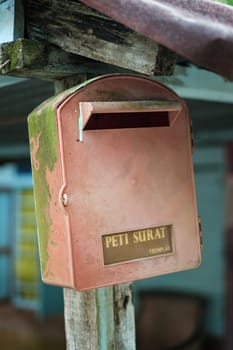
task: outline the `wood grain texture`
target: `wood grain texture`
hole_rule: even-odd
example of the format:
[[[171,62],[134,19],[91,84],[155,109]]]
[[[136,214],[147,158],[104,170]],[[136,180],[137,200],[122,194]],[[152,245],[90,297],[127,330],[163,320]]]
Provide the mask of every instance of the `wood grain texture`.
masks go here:
[[[65,324],[66,332],[67,350],[135,350],[135,331],[134,308],[132,302],[132,292],[130,284],[124,284],[108,287],[85,292],[79,292],[68,289],[64,289],[65,312]]]
[[[175,55],[168,50],[160,47],[157,43],[148,39],[143,36],[88,7],[77,0],[69,0],[65,1],[59,0],[27,0],[25,8],[26,16],[26,28],[28,38],[33,39],[43,40],[56,45],[66,51],[123,68],[128,69],[149,75],[158,74],[172,74],[175,66]]]
[[[115,350],[136,350],[135,339],[135,322],[134,307],[132,299],[132,283],[127,283],[114,286],[114,304],[115,326]]]
[[[96,296],[95,290],[86,292],[76,292],[70,289],[64,289],[65,311],[65,324],[66,334],[67,350],[76,350],[80,349],[85,350],[94,350],[98,349],[97,317],[96,304]]]
[[[125,72],[125,70],[110,66],[101,62],[97,62],[87,58],[66,52],[59,48],[44,41],[31,40],[27,39],[18,39],[8,43],[4,43],[0,45],[0,66],[3,65],[2,69],[0,70],[0,74],[17,76],[50,80],[54,80],[76,75],[88,73],[97,75],[112,72]]]

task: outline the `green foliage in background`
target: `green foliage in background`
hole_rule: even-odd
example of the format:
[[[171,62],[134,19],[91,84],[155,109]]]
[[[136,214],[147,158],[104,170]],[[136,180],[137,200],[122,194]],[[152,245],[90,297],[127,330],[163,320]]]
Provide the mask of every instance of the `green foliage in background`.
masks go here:
[[[223,3],[230,5],[233,5],[233,0],[213,0],[215,1]]]

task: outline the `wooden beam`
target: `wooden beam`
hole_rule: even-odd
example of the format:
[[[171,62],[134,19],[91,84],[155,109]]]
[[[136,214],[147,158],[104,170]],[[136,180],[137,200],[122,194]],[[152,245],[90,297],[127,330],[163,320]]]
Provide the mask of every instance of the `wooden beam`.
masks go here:
[[[39,40],[44,40],[61,48],[65,51],[93,59],[102,62],[149,75],[160,74],[165,75],[169,75],[173,73],[176,59],[175,54],[157,44],[153,41],[116,22],[100,13],[88,7],[79,1],[64,0],[27,0],[25,9],[26,15],[26,27],[28,38]]]
[[[41,79],[50,80],[61,79],[73,75],[77,75],[85,73],[95,74],[96,75],[111,72],[126,72],[126,70],[115,67],[70,53],[68,53],[55,46],[42,41],[38,41],[26,39],[18,39],[8,43],[4,43],[0,45],[0,74]]]
[[[23,0],[0,0],[0,16],[1,20],[0,27],[0,43],[11,41],[15,40],[15,39],[20,37],[24,37],[24,13]]]

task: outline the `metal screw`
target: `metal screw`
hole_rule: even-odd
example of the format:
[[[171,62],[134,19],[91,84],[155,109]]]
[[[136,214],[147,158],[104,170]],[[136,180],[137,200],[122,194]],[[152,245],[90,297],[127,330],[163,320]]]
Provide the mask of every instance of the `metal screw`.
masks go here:
[[[68,204],[68,196],[65,192],[62,196],[62,203],[65,208]]]

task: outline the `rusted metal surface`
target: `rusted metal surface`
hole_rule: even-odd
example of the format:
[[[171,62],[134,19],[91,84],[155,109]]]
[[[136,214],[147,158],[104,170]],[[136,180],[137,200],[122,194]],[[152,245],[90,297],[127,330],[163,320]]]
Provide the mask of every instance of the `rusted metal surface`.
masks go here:
[[[115,20],[167,47],[197,64],[213,71],[233,81],[233,70],[232,66],[233,54],[233,8],[227,5],[218,3],[208,0],[126,0],[117,0],[113,1],[103,0],[82,0],[83,3],[111,17]]]
[[[43,278],[45,282],[71,287],[78,290],[83,290],[145,278],[194,267],[200,263],[200,242],[193,174],[190,126],[187,110],[182,100],[166,87],[152,80],[140,77],[127,75],[114,75],[95,79],[65,93],[43,105],[29,117],[29,122],[33,171]],[[111,250],[112,259],[105,261],[104,250]],[[80,138],[81,127],[84,133]]]

